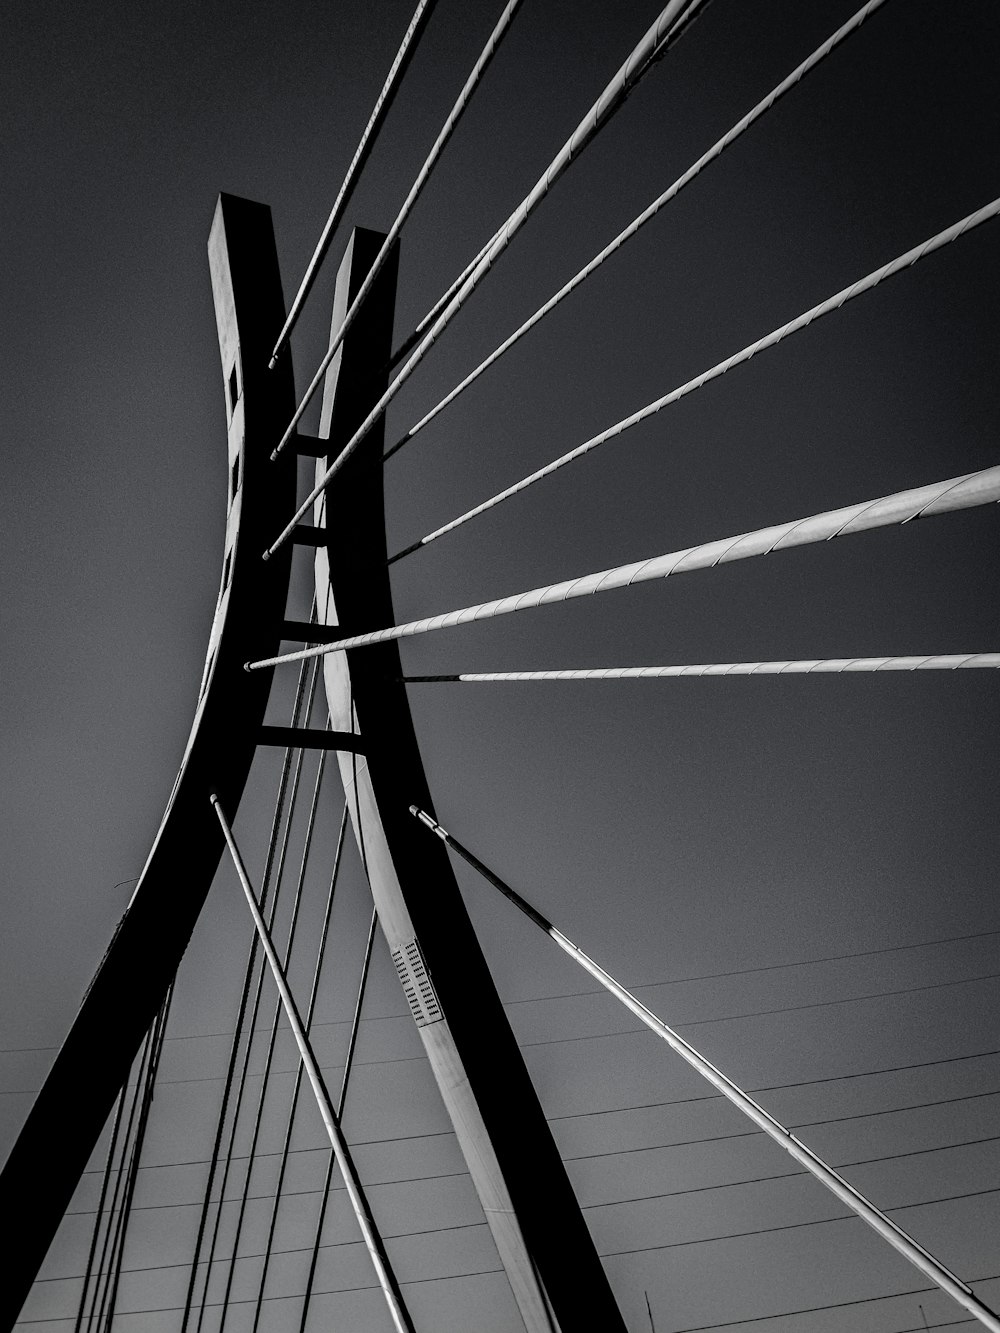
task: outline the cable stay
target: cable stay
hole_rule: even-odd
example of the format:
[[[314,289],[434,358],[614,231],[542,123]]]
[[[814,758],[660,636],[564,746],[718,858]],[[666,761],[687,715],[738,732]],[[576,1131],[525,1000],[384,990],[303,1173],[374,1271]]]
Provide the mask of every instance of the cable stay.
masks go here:
[[[398,1284],[366,1199],[349,1150],[286,978],[263,917],[230,826],[216,795],[212,792],[210,799],[220,824],[283,1006],[340,1169],[346,1189],[394,1326],[398,1333],[415,1333]]]
[[[388,72],[316,246],[295,296],[284,324],[274,346],[268,368],[272,370],[297,321],[328,250],[334,233],[342,218],[364,166],[371,152],[437,0],[419,0]]]
[[[263,1070],[258,1089],[249,1144],[247,1169],[243,1177],[234,1235],[227,1263],[223,1316],[219,1333],[226,1323],[226,1314],[235,1276],[236,1259],[242,1234],[258,1142],[263,1123],[265,1101],[272,1069],[282,1005],[280,995],[275,1004],[267,1031],[268,1038]],[[286,973],[291,962],[302,903],[306,871],[311,847],[327,755],[325,751],[320,753],[307,820],[302,851],[294,888],[281,966]],[[294,795],[290,804],[286,833],[290,830],[294,808]],[[302,754],[300,750],[298,761],[301,766]],[[251,1025],[250,1032],[255,1032],[255,1025]],[[317,672],[312,683],[315,687]],[[248,1039],[247,1049],[249,1054],[250,1043]]]
[[[410,333],[390,356],[388,363],[389,372],[393,370],[408,357],[409,353],[416,347],[426,329],[436,320],[462,286],[494,242],[498,233],[494,233],[443,293],[439,297]]]
[[[685,29],[705,0],[670,0],[664,8],[528,194],[501,227],[464,282],[438,316],[371,410],[294,514],[289,523],[263,555],[269,559],[290,537],[296,525],[384,413],[386,407],[510,241],[562,174],[596,136],[642,79]],[[294,428],[294,417],[288,432]]]
[[[303,1073],[301,1061],[297,1068],[289,1103],[272,1208],[269,1219],[251,1333],[256,1333],[259,1323],[289,1156]],[[312,979],[306,1008],[305,1031],[310,1035],[317,1001],[329,934],[348,812],[345,806],[320,930]],[[310,812],[306,838],[306,849],[303,854],[303,872],[311,838],[316,806],[315,798]],[[321,758],[315,792],[318,798],[323,762]],[[338,1119],[342,1119],[342,1107],[338,1112]]]
[[[870,0],[856,14],[838,29],[743,117],[610,242],[541,306],[454,388],[411,427],[383,456],[388,459],[409,442],[514,345],[631,239],[713,161],[719,158],[739,137],[776,104],[850,35],[858,29],[886,0]],[[421,331],[429,317],[424,318],[412,338]]]
[[[296,428],[363,305],[398,239],[403,226],[452,134],[474,91],[490,63],[522,0],[508,0],[495,26],[414,181],[372,264],[320,363],[285,432],[270,455],[273,462],[296,434]]]
[[[373,908],[359,981],[354,1013],[344,1066],[337,1109],[337,1121],[342,1121],[347,1098],[350,1077],[354,1062],[354,1054],[359,1033],[362,1010],[371,960],[378,914]],[[320,1195],[320,1206],[316,1222],[303,1303],[300,1314],[299,1333],[305,1333],[320,1249],[325,1248],[321,1242],[333,1180],[335,1156],[331,1153]]]
[[[993,1333],[1000,1333],[1000,1318],[974,1294],[971,1287],[950,1271],[897,1224],[749,1096],[740,1087],[673,1030],[443,828],[435,819],[414,805],[409,812],[485,878],[564,951],[715,1088],[903,1256]]]
[[[110,1202],[105,1213],[106,1190],[103,1186],[95,1217],[95,1221],[84,1284],[75,1320],[74,1333],[81,1333],[89,1283],[93,1278],[93,1289],[90,1299],[90,1308],[86,1315],[86,1333],[92,1333],[96,1323],[98,1330],[101,1325],[110,1277],[110,1265],[114,1256],[113,1229],[121,1208],[120,1199],[127,1172],[126,1160],[146,1079],[153,1039],[152,1026],[147,1032],[139,1057],[136,1081],[133,1086],[117,1165],[113,1167],[115,1131],[120,1123],[120,1116],[116,1113],[104,1184],[108,1183],[110,1174],[114,1176]],[[104,1232],[96,1267],[94,1261],[98,1236],[103,1222]]]
[[[111,1333],[116,1312],[128,1225],[131,1217],[139,1163],[144,1145],[159,1064],[162,1054],[163,1040],[168,1018],[173,989],[171,984],[150,1030],[151,1036],[147,1068],[141,1088],[139,1115],[134,1138],[132,1142],[125,1179],[125,1188],[117,1223],[115,1239],[112,1248],[112,1265],[107,1276],[103,1301],[96,1326],[105,1333]]]
[[[873,288],[1000,214],[1000,202],[998,198],[848,286],[703,372],[585,441],[579,445],[418,540],[391,557],[389,563],[399,560],[447,534],[620,435],[758,354]]]
[[[258,939],[255,931],[251,937],[236,1023],[231,1044],[209,1170],[204,1192],[181,1324],[181,1333],[186,1333],[195,1297],[199,1265],[204,1262],[205,1270],[196,1333],[202,1325],[221,1221],[222,1200],[225,1196],[239,1117],[244,1095],[263,983],[263,967],[258,973]],[[302,768],[303,751],[287,747],[283,758],[262,876],[261,906],[268,905],[268,924],[273,926],[280,896],[289,835]],[[299,674],[292,706],[291,725],[294,730],[310,719],[317,676],[302,669]],[[219,1196],[206,1261],[200,1258],[207,1225],[213,1186],[235,1078],[236,1090],[224,1157]],[[242,1042],[243,1056],[238,1077],[235,1072]],[[310,621],[316,616],[314,601],[310,609]],[[267,905],[272,882],[274,886],[273,900]]]
[[[82,1277],[83,1281],[73,1333],[81,1333],[90,1285],[94,1278],[96,1253],[109,1187],[114,1170],[114,1164],[128,1087],[123,1086],[116,1104],[100,1191],[95,1216],[95,1220]]]
[[[1000,668],[1000,653],[792,660],[663,666],[486,672],[441,675],[405,676],[400,679],[407,683],[476,682],[576,681],[770,675],[867,673],[978,668]]]
[[[109,1333],[115,1316],[118,1288],[123,1270],[124,1250],[156,1076],[160,1060],[172,992],[171,987],[147,1033],[138,1060],[137,1076],[128,1099],[124,1086],[116,1107],[102,1183],[74,1326],[74,1333],[81,1333],[85,1319],[87,1333]],[[114,1182],[108,1207],[108,1189],[113,1175]],[[126,1100],[130,1103],[121,1135]],[[102,1227],[104,1232],[98,1259],[97,1250]],[[120,1137],[121,1143],[116,1162],[116,1149]]]
[[[903,524],[916,519],[1000,501],[1000,464],[983,470],[860,503],[600,571],[395,626],[348,637],[332,645],[321,645],[244,664],[249,671],[341,651],[400,639],[574,599],[676,575],[887,526]]]

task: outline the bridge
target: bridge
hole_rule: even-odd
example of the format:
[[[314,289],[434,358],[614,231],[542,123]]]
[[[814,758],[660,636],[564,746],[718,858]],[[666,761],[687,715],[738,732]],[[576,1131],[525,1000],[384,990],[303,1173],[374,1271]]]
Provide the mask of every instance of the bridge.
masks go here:
[[[1000,1275],[989,1244],[997,1197],[994,834],[989,736],[995,720],[995,383],[984,370],[994,308],[996,185],[985,170],[991,13],[977,5],[943,32],[934,7],[881,0],[782,15],[693,0],[576,19],[512,2],[488,17],[422,1],[400,18],[354,141],[330,129],[344,173],[292,274],[280,203],[220,193],[207,237],[226,515],[217,593],[178,773],[87,987],[52,1050],[11,1037],[9,1098],[25,1099],[0,1182],[10,1232],[3,1300],[4,1328],[263,1328],[631,1330],[999,1328]]]

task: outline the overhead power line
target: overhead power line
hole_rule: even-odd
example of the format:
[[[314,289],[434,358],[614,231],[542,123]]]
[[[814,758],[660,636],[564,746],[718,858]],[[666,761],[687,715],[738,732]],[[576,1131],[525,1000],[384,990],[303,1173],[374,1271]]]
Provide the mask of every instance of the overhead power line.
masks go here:
[[[473,1270],[462,1273],[408,1279],[399,1285],[407,1287],[437,1282],[455,1281],[473,1277],[500,1274],[506,1271],[501,1268],[486,1270]],[[116,1311],[116,1318],[140,1314],[181,1312],[183,1306],[147,1307],[138,1309]],[[317,1295],[336,1295],[379,1290],[378,1284],[364,1284],[356,1286],[322,1290],[313,1294]],[[15,1327],[55,1322],[72,1322],[72,1316],[49,1316],[17,1320]],[[265,1296],[265,1302],[298,1301],[302,1298],[298,1294]],[[230,1306],[255,1304],[253,1299],[230,1300]],[[223,1302],[207,1302],[205,1308],[220,1308]]]
[[[989,1089],[984,1091],[884,1108],[792,1124],[794,1130],[831,1125],[974,1101],[989,1097],[1000,1096],[1000,1089]],[[629,1113],[719,1099],[719,1093],[670,1099],[633,1106],[546,1117],[551,1124],[560,1121]],[[355,1148],[438,1138],[453,1138],[454,1130],[446,1130],[393,1136],[368,1140],[355,1140],[351,1146]],[[639,1149],[625,1149],[614,1152],[589,1155],[597,1157],[695,1144],[745,1136],[741,1133],[694,1140],[675,1141]],[[210,1159],[201,1158],[152,1163],[139,1167],[143,1172],[207,1165]],[[328,1144],[290,1148],[289,1155],[328,1152]],[[278,1152],[261,1152],[256,1154],[257,1160],[279,1156]],[[233,1156],[233,1161],[248,1160],[243,1156]],[[754,1093],[774,1089],[753,1089]],[[83,1174],[98,1174],[94,1171]]]
[[[763,1132],[760,1128],[702,1136],[654,1145],[564,1156],[565,1163],[602,1160],[648,1152],[725,1142],[746,1138],[758,1138]],[[593,1210],[670,1197],[675,1193],[697,1193],[711,1190],[802,1176],[804,1172],[790,1172],[744,1181],[726,1182],[716,1185],[622,1199],[615,1199],[584,1205],[584,1210]],[[950,1144],[946,1144],[892,1154],[859,1162],[844,1163],[845,1167],[889,1162],[920,1155],[925,1155],[996,1142],[1000,1136],[988,1136]],[[370,1182],[365,1186],[368,1190],[467,1177],[467,1169]],[[147,1212],[159,1212],[196,1207],[200,1200],[138,1205],[132,1211]],[[327,1196],[328,1188],[324,1186],[285,1190],[282,1197],[289,1198]],[[275,1199],[277,1192],[271,1190],[247,1197],[253,1202],[269,1202]],[[221,1206],[240,1203],[240,1195],[234,1195],[215,1201]],[[790,1127],[794,1129],[834,1123],[838,1121],[817,1121]],[[65,1216],[91,1216],[94,1210],[74,1210]],[[215,1261],[202,1259],[197,1262],[202,1267]],[[335,1184],[330,1188],[334,1193],[345,1187]],[[999,1186],[984,1193],[1000,1192]],[[298,1151],[320,1151],[320,1149],[299,1149]],[[265,1153],[258,1156],[268,1157],[276,1154]],[[362,1239],[350,1243],[365,1244]],[[300,1252],[305,1252],[312,1247],[303,1247]],[[859,1114],[858,1119],[868,1118]],[[352,1147],[362,1146],[356,1143]]]
[[[621,1257],[632,1254],[656,1252],[664,1250],[772,1234],[840,1222],[858,1220],[854,1214],[848,1213],[831,1217],[776,1225],[709,1237],[678,1241],[656,1245],[635,1247],[621,1250],[604,1252],[602,1258]],[[939,1197],[890,1207],[886,1211],[895,1212],[1000,1193],[1000,1186]],[[986,1322],[980,1317],[979,1322]]]
[[[934,1287],[923,1287],[887,1294],[831,1303],[772,1314],[755,1316],[708,1325],[688,1326],[677,1333],[713,1333],[717,1330],[732,1328],[739,1328],[745,1325],[765,1322],[801,1315],[865,1305],[892,1300],[899,1300],[936,1291]],[[999,1275],[990,1276],[973,1279],[975,1285],[996,1280]],[[903,1333],[921,1333],[918,1329]],[[965,1320],[953,1321],[959,1323],[973,1322]]]
[[[575,962],[585,970],[752,1122],[909,1262],[994,1333],[1000,1333],[1000,1318],[975,1295],[968,1283],[958,1277],[845,1178],[761,1106],[749,1094],[641,1002],[436,821],[433,817],[413,804],[408,809],[416,819],[470,865]]]
[[[976,983],[1000,978],[1000,972],[990,972],[969,977],[853,996],[842,997],[821,1001],[813,1001],[761,1010],[719,1015],[707,1018],[685,1020],[679,1023],[680,1027],[698,1026],[798,1012],[843,1004],[856,1003]],[[523,1050],[640,1034],[644,1029],[633,1027],[604,1032],[520,1042],[519,1047]],[[220,1081],[222,1075],[205,1075],[186,1078],[161,1079],[158,1086],[167,1086]],[[381,1058],[357,1061],[358,1065],[375,1066],[421,1061],[422,1055]],[[32,1095],[36,1089],[9,1090],[5,1095]],[[294,1068],[272,1071],[277,1075],[289,1075],[297,1072]],[[323,1066],[324,1073],[343,1066]],[[262,1074],[249,1074],[250,1078],[262,1077]]]
[[[1000,929],[992,929],[905,944],[822,956],[806,959],[686,976],[664,978],[632,985],[631,989],[638,990],[706,981],[871,957],[993,937],[1000,934]],[[605,994],[602,987],[592,987],[573,991],[503,1000],[504,1007],[543,1003],[568,998],[586,997]],[[228,1029],[214,1032],[181,1034],[165,1037],[164,1042],[183,1042],[230,1037],[234,1034]],[[0,1054],[45,1052],[60,1049],[56,1046],[0,1048]],[[395,1021],[410,1017],[409,1012],[396,1014],[374,1015],[360,1020],[365,1023]],[[354,1018],[312,1023],[312,1030],[324,1027],[353,1025]],[[262,1034],[264,1029],[257,1029],[257,1034]]]

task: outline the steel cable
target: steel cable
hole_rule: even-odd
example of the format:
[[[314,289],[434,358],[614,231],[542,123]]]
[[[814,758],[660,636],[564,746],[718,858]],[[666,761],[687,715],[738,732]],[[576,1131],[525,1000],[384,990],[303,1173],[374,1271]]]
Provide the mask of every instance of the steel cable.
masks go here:
[[[847,37],[858,29],[886,0],[870,0],[858,12],[835,32],[758,103],[594,257],[523,323],[442,399],[416,422],[383,456],[389,458],[410,441],[525,335],[632,238],[713,161],[717,159],[749,128],[778,102]]]
[[[209,1171],[197,1232],[180,1333],[186,1333],[195,1292],[199,1262],[211,1203],[212,1190],[241,1042],[244,1048],[222,1174],[220,1198],[225,1195],[234,1140],[250,1058],[263,981],[264,964],[256,973],[259,945],[255,931],[250,943],[235,1028],[228,1061]],[[269,923],[273,923],[281,890],[281,875],[303,754],[290,747],[284,753],[262,877],[261,902],[266,905],[273,879],[275,889],[269,912]],[[298,678],[291,714],[291,726],[299,726],[305,707],[305,720],[308,725],[316,673],[301,671]],[[206,1264],[197,1329],[201,1328],[221,1219],[221,1201],[214,1220]],[[282,850],[277,854],[291,776],[292,796],[281,844]],[[251,991],[254,995],[245,1044],[242,1039]],[[310,622],[316,617],[314,598],[310,610]],[[278,874],[274,875],[276,854],[279,862]]]
[[[139,1057],[137,1077],[130,1101],[111,1198],[91,1299],[91,1304],[86,1323],[86,1333],[93,1333],[95,1321],[99,1319],[98,1310],[103,1308],[107,1286],[105,1268],[109,1263],[109,1253],[113,1254],[112,1235],[126,1172],[126,1158],[141,1097],[141,1093],[152,1043],[152,1029],[145,1036]],[[77,1323],[81,1322],[82,1304],[77,1316]],[[96,1214],[95,1226],[99,1225],[101,1214]]]
[[[112,1175],[117,1145],[128,1088],[127,1084],[122,1087],[116,1105],[105,1165],[102,1172],[102,1181],[95,1216],[95,1220],[82,1277],[83,1281],[73,1333],[80,1333],[90,1285],[94,1275],[94,1264],[108,1190]]]
[[[235,1268],[255,1161],[256,1148],[263,1120],[263,1113],[277,1037],[279,1019],[282,1012],[282,1001],[280,995],[276,1000],[268,1032],[268,1041],[251,1131],[247,1169],[244,1176],[234,1235],[226,1271],[223,1312],[219,1333],[224,1329],[229,1299],[235,1274]],[[293,895],[287,935],[281,962],[282,971],[287,972],[291,960],[302,901],[307,865],[312,842],[327,753],[320,751],[304,837],[303,847]],[[313,675],[306,715],[308,720],[319,671]],[[294,793],[289,808],[288,826],[290,830],[295,799]],[[296,1077],[301,1078],[302,1062],[296,1069]],[[304,752],[299,750],[300,764]]]
[[[274,1200],[269,1219],[252,1328],[255,1333],[259,1323],[282,1194],[282,1189],[291,1148],[292,1135],[304,1071],[301,1060],[297,1069],[290,1100],[281,1152]],[[347,807],[345,803],[319,937],[313,974],[305,1016],[305,1031],[310,1035],[331,923],[339,867],[347,822]],[[325,754],[320,757],[319,774],[321,774]],[[317,796],[319,789],[319,775],[316,788]]]
[[[1000,501],[1000,465],[883,497],[653,557],[383,629],[346,637],[336,643],[315,646],[245,664],[248,671],[404,638],[594,594],[771,553],[778,550],[825,541],[873,528],[907,523],[923,517]]]
[[[1000,1088],[926,1101],[809,1122],[803,1122],[790,1126],[794,1129],[820,1126],[888,1115],[978,1100],[989,1097],[1000,1096]],[[646,1103],[635,1106],[547,1117],[550,1123],[604,1115],[624,1114],[636,1111],[717,1099],[715,1094],[704,1095]],[[381,1139],[355,1141],[352,1147],[450,1137],[454,1131],[445,1130],[390,1137]],[[171,1169],[205,1164],[205,1159],[187,1159],[182,1161],[159,1163],[138,1168],[142,1170]],[[290,1148],[290,1154],[326,1152],[326,1144]],[[258,1159],[280,1155],[276,1152],[257,1154]],[[39,1282],[63,1279],[41,1278]]]
[[[945,655],[791,660],[640,667],[572,669],[466,673],[447,675],[406,676],[400,678],[407,683],[463,682],[467,683],[510,682],[575,681],[805,674],[831,674],[1000,668],[1000,653],[978,653]]]
[[[324,259],[335,231],[340,222],[394,99],[421,36],[437,0],[419,0],[382,87],[341,186],[271,354],[269,369],[275,368],[276,360],[296,323]]]
[[[336,1114],[338,1121],[342,1122],[359,1029],[361,1013],[372,954],[377,915],[373,908],[359,983],[353,1021],[349,1038]],[[305,1333],[320,1249],[324,1248],[321,1243],[336,1162],[332,1151],[329,1156],[324,1182],[321,1190],[320,1207],[315,1227],[302,1308],[300,1314],[299,1333]]]
[[[270,455],[273,462],[294,437],[297,425],[322,382],[328,369],[369,294],[393,248],[408,217],[441,154],[451,137],[475,89],[490,63],[522,0],[508,0],[495,26],[435,141],[359,289],[348,309],[283,435]]]
[[[816,320],[838,309],[855,297],[871,290],[886,279],[907,269],[928,255],[955,241],[972,229],[995,218],[1000,212],[1000,199],[995,199],[902,255],[870,273],[664,395],[590,438],[574,448],[428,534],[389,558],[391,563],[425,546],[516,495],[639,424],[764,350],[775,346],[786,337],[807,327]]]
[[[131,1151],[111,1267],[105,1290],[106,1304],[98,1318],[98,1325],[103,1327],[104,1333],[111,1333],[114,1321],[128,1226],[130,1218],[140,1160],[153,1099],[156,1077],[161,1056],[173,989],[171,983],[151,1028],[151,1050],[143,1087],[140,1111]]]
[[[292,517],[289,523],[263,555],[266,560],[290,537],[295,526],[383,414],[389,403],[510,241],[569,165],[587,146],[681,32],[705,0],[670,0],[658,17],[549,165],[536,184],[503,225],[472,271],[425,334],[375,405]]]

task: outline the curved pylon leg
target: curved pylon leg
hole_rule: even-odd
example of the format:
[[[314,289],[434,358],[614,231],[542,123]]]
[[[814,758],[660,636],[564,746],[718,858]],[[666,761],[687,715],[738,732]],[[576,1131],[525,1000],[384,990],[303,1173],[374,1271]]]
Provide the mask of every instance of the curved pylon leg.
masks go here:
[[[290,569],[290,551],[264,564],[259,557],[266,538],[295,505],[295,459],[269,462],[269,453],[295,405],[288,365],[267,371],[269,352],[285,315],[269,208],[224,194],[217,205],[208,246],[228,419],[229,505],[222,582],[193,726],[167,807],[135,891],[81,1004],[80,1009],[0,1175],[0,1214],[8,1219],[0,1297],[0,1330],[12,1327],[144,1037],[176,972],[224,849],[223,835],[206,795],[215,789],[231,811],[237,809],[257,745],[270,687],[270,673],[245,673],[242,663],[264,644],[279,645]]]
[[[499,1000],[442,845],[421,835],[408,813],[409,804],[429,799],[401,674],[396,644],[324,657],[324,675],[333,729],[360,734],[362,754],[339,754],[349,809],[383,930],[430,1063],[478,1193],[525,1326],[529,1333],[597,1329],[610,1333],[625,1327]],[[352,634],[393,622],[385,543],[380,429],[376,429],[317,504],[316,525],[326,527],[326,546],[318,546],[315,563],[318,619],[325,626],[343,624]],[[380,387],[372,371],[389,360],[396,260],[388,262],[326,377],[320,435],[333,437],[331,457],[363,416]],[[356,229],[338,276],[333,322],[335,331],[382,243],[380,234]]]

